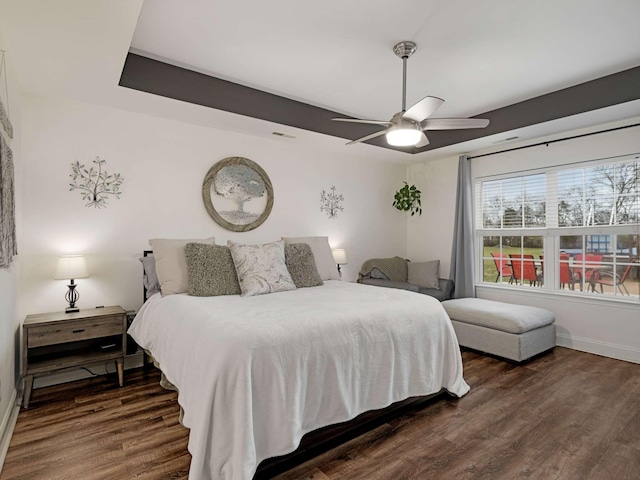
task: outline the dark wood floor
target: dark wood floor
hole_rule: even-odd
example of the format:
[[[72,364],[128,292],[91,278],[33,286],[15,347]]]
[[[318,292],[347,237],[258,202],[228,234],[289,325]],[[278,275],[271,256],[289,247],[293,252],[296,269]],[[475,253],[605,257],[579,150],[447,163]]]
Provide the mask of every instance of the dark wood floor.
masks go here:
[[[555,351],[520,367],[470,352],[463,353],[465,378],[473,390],[462,399],[447,398],[408,412],[354,439],[278,476],[279,480],[304,479],[394,479],[512,479],[524,477],[532,479],[640,479],[640,365],[633,364],[557,347]],[[186,449],[188,431],[179,425],[176,395],[160,388],[156,370],[126,372],[126,387],[116,388],[114,378],[102,377],[34,391],[30,409],[21,410],[0,480],[21,479],[179,479],[187,477],[190,457]]]

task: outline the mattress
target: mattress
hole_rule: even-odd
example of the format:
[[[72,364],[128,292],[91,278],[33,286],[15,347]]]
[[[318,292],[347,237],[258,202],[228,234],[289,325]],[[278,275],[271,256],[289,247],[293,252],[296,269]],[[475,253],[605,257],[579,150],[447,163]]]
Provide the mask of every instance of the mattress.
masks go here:
[[[166,296],[154,295],[143,306],[128,331],[138,344],[152,353],[166,377],[178,390],[178,402],[184,411],[183,423],[190,431],[188,448],[192,456],[189,479],[251,479],[261,460],[295,451],[304,433],[329,425],[349,420],[366,411],[382,408],[409,397],[433,394],[443,389],[460,398],[470,389],[463,379],[462,363],[457,339],[449,318],[439,302],[431,297],[410,292],[337,281],[328,281],[321,286],[252,297],[229,296],[193,297],[183,294]]]

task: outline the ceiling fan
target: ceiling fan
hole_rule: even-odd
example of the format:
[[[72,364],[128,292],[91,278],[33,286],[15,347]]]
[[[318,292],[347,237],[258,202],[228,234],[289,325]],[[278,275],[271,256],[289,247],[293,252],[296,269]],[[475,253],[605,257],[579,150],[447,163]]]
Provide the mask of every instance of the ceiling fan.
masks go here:
[[[404,41],[396,44],[393,48],[394,53],[403,61],[402,111],[397,113],[388,121],[366,120],[343,118],[333,118],[333,121],[378,125],[388,127],[385,129],[347,143],[347,145],[366,141],[385,134],[388,144],[395,146],[409,146],[422,147],[428,145],[429,141],[424,131],[429,130],[439,130],[481,128],[488,126],[489,119],[450,118],[428,119],[445,101],[437,97],[427,96],[407,110],[406,105],[406,82],[407,60],[417,49],[416,43],[409,41]]]

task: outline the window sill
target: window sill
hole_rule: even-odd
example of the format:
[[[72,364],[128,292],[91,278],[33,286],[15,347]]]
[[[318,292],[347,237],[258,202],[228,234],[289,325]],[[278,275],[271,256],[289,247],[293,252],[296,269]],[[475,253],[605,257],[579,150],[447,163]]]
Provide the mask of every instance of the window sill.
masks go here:
[[[640,306],[640,298],[636,297],[631,297],[631,299],[599,294],[598,296],[585,294],[580,292],[576,293],[546,289],[542,287],[526,287],[489,284],[490,283],[481,283],[475,285],[476,291],[490,291],[506,293],[517,296],[563,299],[565,301],[582,304],[589,304],[598,305],[609,304],[616,307],[637,310]]]

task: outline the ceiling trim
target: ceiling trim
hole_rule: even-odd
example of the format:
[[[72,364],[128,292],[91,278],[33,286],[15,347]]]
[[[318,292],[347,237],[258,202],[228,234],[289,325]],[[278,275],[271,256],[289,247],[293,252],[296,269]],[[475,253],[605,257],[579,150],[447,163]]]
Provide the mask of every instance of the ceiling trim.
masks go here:
[[[350,140],[357,139],[379,130],[375,127],[359,124],[337,123],[330,120],[335,117],[349,118],[343,114],[204,74],[129,52],[126,59],[119,84],[121,86],[186,102]],[[488,118],[491,122],[487,128],[481,129],[438,131],[428,132],[430,144],[420,149],[392,147],[381,136],[366,143],[408,153],[420,153],[549,121],[640,99],[640,67],[636,67],[478,115],[472,118]]]
[[[489,126],[483,129],[439,131],[437,136],[430,132],[427,132],[431,142],[428,146],[418,149],[415,153],[427,151],[459,143],[505,132],[587,112],[640,99],[640,67],[636,67],[530,99],[478,115],[473,118],[486,118],[490,120]]]

